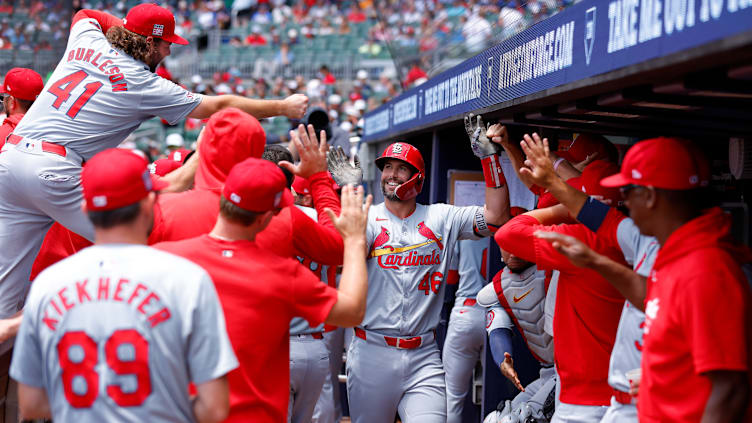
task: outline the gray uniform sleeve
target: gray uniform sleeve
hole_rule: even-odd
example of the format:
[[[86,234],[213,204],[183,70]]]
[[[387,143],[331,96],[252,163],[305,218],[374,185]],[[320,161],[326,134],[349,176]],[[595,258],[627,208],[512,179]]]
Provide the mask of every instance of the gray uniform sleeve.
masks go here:
[[[631,265],[633,265],[636,258],[636,248],[639,244],[640,240],[642,236],[639,230],[636,226],[631,218],[625,218],[617,225],[617,238],[618,242],[626,261]]]
[[[22,322],[18,333],[15,340],[15,345],[10,370],[10,375],[13,379],[26,385],[44,389],[44,378],[43,374],[44,364],[42,358],[41,346],[36,323],[36,308],[31,303],[31,298],[24,311]]]
[[[466,207],[455,207],[455,212],[452,216],[452,226],[457,225],[458,229],[458,240],[470,239],[475,240],[482,238],[477,235],[489,236],[490,234],[485,223],[484,208],[476,206],[468,206]],[[480,223],[477,234],[474,229],[476,222]]]
[[[147,82],[143,88],[139,110],[145,114],[158,116],[166,120],[173,125],[188,115],[199,105],[202,100],[203,96],[199,94],[193,93],[155,74],[149,74]]]
[[[219,300],[212,282],[208,275],[204,274],[200,283],[197,303],[193,311],[192,321],[193,327],[188,344],[188,362],[191,378],[194,383],[199,384],[218,378],[238,367],[238,362],[233,350],[227,333],[224,315]]]

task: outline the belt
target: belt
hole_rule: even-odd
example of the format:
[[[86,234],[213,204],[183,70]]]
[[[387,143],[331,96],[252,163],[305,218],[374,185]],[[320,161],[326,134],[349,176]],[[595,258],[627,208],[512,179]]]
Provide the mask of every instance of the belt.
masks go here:
[[[316,333],[304,334],[290,335],[293,336],[301,338],[305,338],[309,336],[315,339],[319,340],[324,339],[323,334],[319,332]]]
[[[634,404],[634,397],[632,397],[629,393],[620,391],[615,389],[613,389],[612,395],[617,402],[627,405]]]
[[[435,339],[435,332],[432,331],[424,335],[402,338],[404,337],[394,337],[385,335],[381,335],[373,332],[368,332],[360,328],[354,328],[355,336],[369,342],[372,341],[380,345],[381,338],[387,347],[388,346],[400,349],[415,349],[427,344]]]
[[[44,141],[29,140],[26,144],[32,144],[32,146],[34,142],[41,142],[42,151],[52,153],[64,157],[67,155],[66,148],[63,146],[55,144],[50,142]],[[24,138],[20,136],[13,134],[9,134],[6,140],[6,142],[10,144],[15,145],[19,144]]]
[[[470,298],[468,298],[463,302],[463,306],[473,306],[477,304],[477,303],[476,299]]]

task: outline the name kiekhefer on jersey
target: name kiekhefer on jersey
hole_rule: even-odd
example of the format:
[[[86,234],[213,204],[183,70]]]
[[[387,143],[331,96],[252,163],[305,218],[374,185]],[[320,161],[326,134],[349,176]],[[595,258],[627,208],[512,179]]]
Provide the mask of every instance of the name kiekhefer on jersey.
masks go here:
[[[147,286],[139,282],[133,283],[129,279],[122,278],[115,280],[108,277],[99,277],[97,283],[92,283],[87,290],[88,280],[72,283],[65,286],[43,304],[44,314],[42,321],[46,327],[53,331],[57,330],[57,325],[66,312],[80,305],[88,303],[106,301],[124,303],[133,306],[139,314],[145,316],[152,328],[171,318],[171,312],[161,301],[158,295]]]
[[[104,73],[105,75],[109,75],[109,79],[112,84],[112,92],[123,91],[127,91],[127,82],[124,75],[117,66],[111,66],[114,62],[109,59],[104,60],[101,64],[98,61],[103,53],[92,49],[80,48],[72,49],[67,53],[67,61],[69,62],[74,61],[87,62]],[[111,54],[120,54],[111,49]]]

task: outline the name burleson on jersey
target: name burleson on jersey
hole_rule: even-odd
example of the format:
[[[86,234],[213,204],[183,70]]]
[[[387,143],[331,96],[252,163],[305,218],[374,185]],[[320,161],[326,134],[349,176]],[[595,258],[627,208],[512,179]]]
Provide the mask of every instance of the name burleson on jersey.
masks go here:
[[[69,51],[67,55],[67,62],[76,61],[85,62],[90,64],[101,71],[106,75],[109,75],[109,79],[112,84],[112,92],[127,91],[127,82],[124,75],[117,66],[111,66],[114,62],[109,59],[99,62],[102,55],[102,52],[97,52],[93,49],[77,48]]]
[[[139,314],[145,316],[152,328],[171,318],[171,312],[161,301],[158,295],[145,285],[139,282],[133,282],[125,278],[115,279],[105,277],[99,278],[97,282],[85,280],[71,284],[62,288],[44,304],[44,315],[42,319],[45,326],[55,332],[58,323],[69,310],[83,304],[106,301],[123,303],[133,306]]]

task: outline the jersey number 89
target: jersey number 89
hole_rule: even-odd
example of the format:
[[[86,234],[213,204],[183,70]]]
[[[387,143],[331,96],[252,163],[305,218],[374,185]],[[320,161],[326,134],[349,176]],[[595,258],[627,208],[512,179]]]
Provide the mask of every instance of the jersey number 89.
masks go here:
[[[66,333],[58,343],[57,348],[62,374],[62,379],[64,394],[70,405],[76,408],[88,408],[95,402],[99,394],[99,375],[95,369],[99,361],[97,343],[83,331],[72,331]],[[141,405],[151,393],[151,384],[148,363],[148,343],[135,329],[122,329],[114,332],[105,342],[104,353],[106,362],[109,368],[118,375],[125,375],[132,374],[136,376],[137,384],[136,391],[125,393],[119,385],[109,385],[105,388],[107,393],[117,405],[124,407]],[[132,345],[134,353],[134,360],[122,360],[118,355],[118,349],[123,345]],[[74,380],[78,377],[83,378],[86,385],[86,391],[81,394],[75,392],[73,388]],[[80,360],[74,361],[70,354],[72,346],[79,346],[83,352],[83,356]]]

